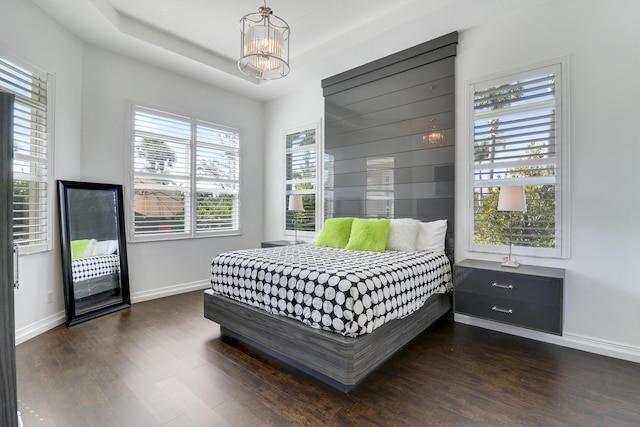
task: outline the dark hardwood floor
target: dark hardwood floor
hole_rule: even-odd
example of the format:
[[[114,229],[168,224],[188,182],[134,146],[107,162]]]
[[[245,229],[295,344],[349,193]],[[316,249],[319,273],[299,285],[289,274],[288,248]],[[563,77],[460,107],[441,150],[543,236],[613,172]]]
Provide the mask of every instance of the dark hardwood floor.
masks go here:
[[[515,426],[640,426],[640,365],[502,334],[444,320],[437,322],[347,395],[239,343],[221,339],[217,325],[203,318],[203,293],[199,291],[132,305],[131,309],[111,314],[70,328],[60,326],[18,346],[17,355],[19,407],[26,427],[45,426],[308,426]]]

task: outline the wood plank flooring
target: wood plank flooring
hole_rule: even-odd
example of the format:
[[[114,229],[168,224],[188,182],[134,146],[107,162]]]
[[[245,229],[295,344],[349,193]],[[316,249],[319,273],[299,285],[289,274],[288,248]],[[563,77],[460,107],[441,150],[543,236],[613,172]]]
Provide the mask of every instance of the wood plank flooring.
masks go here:
[[[439,321],[346,395],[234,340],[221,339],[218,326],[203,318],[203,295],[199,291],[136,304],[131,308],[69,328],[62,325],[16,347],[19,407],[26,427],[43,426],[138,426],[470,426],[640,426],[640,365],[489,331],[445,320]]]

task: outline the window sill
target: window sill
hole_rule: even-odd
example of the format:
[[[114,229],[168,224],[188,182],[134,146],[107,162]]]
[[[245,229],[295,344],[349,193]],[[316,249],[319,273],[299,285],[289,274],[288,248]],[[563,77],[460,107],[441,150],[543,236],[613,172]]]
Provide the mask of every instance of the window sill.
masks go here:
[[[137,236],[129,238],[128,243],[134,244],[138,243],[161,242],[171,241],[186,240],[193,240],[207,238],[227,237],[240,236],[243,234],[241,231],[230,231],[226,233],[220,233],[201,235],[194,236],[186,235],[181,235],[179,236],[175,235],[167,236],[169,235],[157,236]]]

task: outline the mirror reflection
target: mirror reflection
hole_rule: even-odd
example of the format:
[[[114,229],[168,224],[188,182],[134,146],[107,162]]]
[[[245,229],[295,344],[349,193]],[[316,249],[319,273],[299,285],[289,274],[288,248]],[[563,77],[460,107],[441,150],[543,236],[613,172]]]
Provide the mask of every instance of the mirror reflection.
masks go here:
[[[65,299],[67,314],[67,324],[70,325],[130,306],[122,207],[122,187],[117,185],[59,181],[61,224],[61,236],[63,255],[63,271],[65,286]]]

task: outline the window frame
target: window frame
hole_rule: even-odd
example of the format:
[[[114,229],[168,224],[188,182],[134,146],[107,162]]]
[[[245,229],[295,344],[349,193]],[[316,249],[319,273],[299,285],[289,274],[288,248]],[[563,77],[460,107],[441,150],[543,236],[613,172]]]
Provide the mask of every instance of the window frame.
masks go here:
[[[565,259],[570,257],[570,217],[571,213],[570,192],[570,85],[570,65],[568,57],[562,57],[532,65],[470,80],[466,84],[467,91],[465,115],[467,142],[464,146],[467,162],[465,185],[465,192],[467,203],[464,204],[464,227],[466,236],[465,245],[468,252],[501,254],[506,255],[509,249],[509,244],[496,245],[475,243],[474,205],[475,171],[474,146],[474,97],[476,92],[488,88],[544,74],[545,70],[553,69],[556,74],[556,108],[555,163],[556,171],[555,178],[556,208],[555,218],[556,226],[556,244],[554,248],[540,248],[519,246],[514,243],[512,250],[513,256],[555,259]],[[518,185],[518,182],[508,181],[503,185]]]
[[[43,234],[45,237],[41,243],[25,245],[17,244],[19,255],[25,255],[39,253],[53,250],[53,244],[54,200],[56,197],[54,165],[53,163],[54,155],[55,116],[54,112],[55,104],[55,75],[46,71],[39,67],[6,54],[1,54],[0,59],[3,61],[20,68],[31,74],[36,76],[46,84],[47,101],[46,104],[46,159],[40,163],[46,168],[46,177],[42,182],[46,185],[44,209],[44,213],[46,217],[44,224],[47,230]],[[16,103],[18,102],[19,94],[7,88],[0,89],[16,95]],[[13,182],[15,182],[16,172],[14,169],[13,176]],[[12,219],[12,228],[15,223]]]
[[[321,186],[321,173],[322,169],[321,142],[321,123],[317,120],[286,129],[283,133],[283,185],[284,199],[282,203],[283,208],[282,213],[282,231],[285,236],[295,236],[295,229],[289,228],[290,222],[288,219],[288,198],[290,194],[315,194],[314,231],[308,231],[298,230],[297,235],[299,237],[314,238],[321,226],[321,199],[322,195]],[[286,189],[291,180],[287,180],[287,171],[288,167],[287,160],[288,155],[287,140],[288,136],[297,133],[313,129],[315,132],[315,176],[313,193],[309,192],[305,193],[294,193]]]
[[[157,107],[138,102],[128,101],[128,116],[127,137],[129,148],[126,152],[125,164],[127,176],[125,180],[128,184],[128,191],[125,191],[127,204],[127,217],[128,235],[130,243],[193,239],[242,235],[241,201],[242,193],[242,135],[240,129],[230,126],[218,124],[212,121]],[[153,234],[136,234],[135,229],[136,220],[134,209],[135,185],[136,173],[135,169],[136,149],[135,141],[136,137],[136,113],[139,111],[165,118],[181,120],[189,124],[188,156],[189,168],[187,181],[189,194],[197,194],[199,178],[196,173],[197,149],[199,143],[197,131],[200,126],[210,127],[222,131],[229,131],[235,134],[238,145],[236,149],[237,169],[237,179],[235,183],[237,190],[233,217],[234,227],[217,230],[197,230],[197,204],[192,196],[185,203],[185,211],[184,226],[188,229],[184,231]]]

